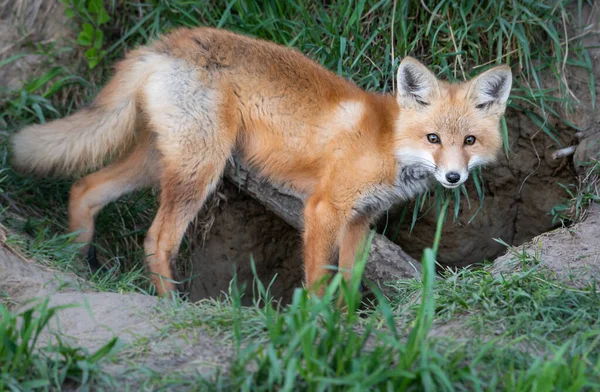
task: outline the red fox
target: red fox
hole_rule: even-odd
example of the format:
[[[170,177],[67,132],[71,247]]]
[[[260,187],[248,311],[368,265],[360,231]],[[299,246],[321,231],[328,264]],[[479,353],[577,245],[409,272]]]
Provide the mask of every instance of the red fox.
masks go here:
[[[76,182],[70,191],[69,228],[80,232],[76,241],[89,244],[93,238],[95,217],[106,204],[139,188],[160,185],[160,207],[144,242],[151,277],[159,295],[174,289],[170,264],[175,260],[185,229],[219,182],[227,162],[234,151],[263,176],[305,196],[303,244],[304,248],[305,284],[310,288],[326,276],[329,259],[339,250],[339,268],[347,274],[352,270],[359,244],[367,233],[372,219],[397,201],[408,200],[427,189],[433,178],[449,189],[464,183],[473,167],[493,162],[502,144],[499,120],[504,113],[512,82],[511,69],[505,65],[497,66],[464,83],[451,84],[437,79],[424,65],[409,56],[402,60],[397,71],[396,95],[366,92],[293,49],[214,28],[179,29],[129,53],[116,67],[116,73],[91,104],[71,116],[20,130],[10,139],[16,170],[45,175],[68,174],[100,167],[107,158],[116,158],[115,163]]]

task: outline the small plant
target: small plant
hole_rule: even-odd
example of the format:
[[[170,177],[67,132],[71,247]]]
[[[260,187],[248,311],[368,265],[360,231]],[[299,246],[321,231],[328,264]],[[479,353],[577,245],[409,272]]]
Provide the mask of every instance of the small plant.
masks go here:
[[[87,48],[85,55],[90,69],[94,69],[106,54],[106,50],[102,48],[104,44],[104,34],[100,27],[110,21],[110,17],[105,8],[102,0],[61,0],[66,7],[66,16],[70,18],[77,17],[77,21],[83,21],[77,40],[77,44]]]

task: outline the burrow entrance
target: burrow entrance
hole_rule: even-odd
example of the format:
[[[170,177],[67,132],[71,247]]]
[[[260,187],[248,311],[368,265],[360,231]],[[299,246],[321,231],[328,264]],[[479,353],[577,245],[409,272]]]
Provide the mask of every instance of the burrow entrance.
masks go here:
[[[242,301],[245,305],[251,304],[253,298],[252,287],[254,275],[250,266],[253,259],[257,275],[266,286],[276,276],[270,290],[273,297],[285,303],[289,302],[294,289],[302,285],[303,273],[301,253],[301,234],[268,210],[261,204],[243,193],[233,184],[224,180],[219,192],[224,201],[215,209],[210,212],[214,220],[204,242],[192,252],[192,274],[197,276],[190,284],[190,300],[195,301],[203,298],[216,297],[228,291],[230,281],[236,273],[239,284],[247,286]]]
[[[460,214],[456,220],[448,219],[443,231],[438,260],[447,266],[463,266],[495,258],[505,252],[504,246],[493,239],[497,238],[515,246],[557,226],[549,212],[568,195],[558,183],[569,184],[574,183],[574,172],[569,159],[553,160],[550,155],[558,147],[529,118],[519,113],[509,111],[507,118],[509,133],[509,157],[502,155],[497,164],[483,171],[485,190],[483,204],[477,215],[473,216],[480,206],[473,180],[468,181],[469,202],[463,196]],[[285,303],[290,300],[294,289],[302,285],[303,271],[301,253],[301,234],[240,190],[225,180],[220,190],[225,200],[213,213],[214,222],[203,244],[192,253],[192,274],[198,276],[190,284],[190,300],[217,296],[227,291],[235,269],[238,282],[246,284],[245,303],[251,303],[253,274],[251,269],[250,256],[254,260],[259,278],[266,285],[277,275],[271,289],[273,296]],[[399,205],[379,220],[378,229],[399,245],[414,258],[419,260],[423,249],[431,245],[436,223],[435,212],[423,214],[410,233],[411,216],[407,217]],[[568,145],[574,131],[566,129],[557,133],[564,145]],[[412,214],[413,205],[408,205],[408,211]]]

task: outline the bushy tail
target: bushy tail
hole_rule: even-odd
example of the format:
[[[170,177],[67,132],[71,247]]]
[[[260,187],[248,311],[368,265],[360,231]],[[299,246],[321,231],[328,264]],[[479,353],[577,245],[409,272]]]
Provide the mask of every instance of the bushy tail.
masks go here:
[[[91,105],[68,117],[43,124],[29,126],[17,132],[11,139],[13,166],[18,170],[42,175],[49,174],[69,174],[101,166],[107,156],[115,156],[130,147],[136,138],[136,123],[137,111],[135,99],[136,91],[140,87],[143,74],[135,73],[136,62],[134,58],[123,61],[119,66],[116,75],[100,93]]]

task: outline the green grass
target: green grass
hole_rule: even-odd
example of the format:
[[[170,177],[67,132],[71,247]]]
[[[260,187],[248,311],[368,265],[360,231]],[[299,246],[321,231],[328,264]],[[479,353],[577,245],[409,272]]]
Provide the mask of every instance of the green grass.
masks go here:
[[[88,389],[91,384],[106,382],[110,377],[101,370],[98,363],[110,354],[117,341],[115,338],[92,354],[81,348],[71,346],[63,341],[60,335],[54,335],[53,340],[41,345],[37,343],[43,330],[47,328],[55,314],[68,306],[48,307],[48,300],[44,300],[16,314],[9,311],[4,305],[0,304],[0,373],[0,390],[21,391],[40,391],[61,390],[65,387]]]
[[[66,115],[90,100],[111,74],[110,66],[131,48],[177,26],[219,26],[294,47],[367,90],[391,92],[398,59],[408,54],[420,58],[439,75],[459,81],[499,62],[511,64],[516,76],[509,107],[527,114],[546,136],[559,144],[552,119],[573,103],[563,77],[568,65],[588,70],[591,101],[596,102],[590,55],[563,35],[564,26],[580,23],[582,2],[476,1],[456,1],[366,1],[332,2],[279,0],[259,5],[251,1],[194,1],[104,2],[109,21],[98,22],[99,10],[87,14],[83,1],[65,0],[73,9],[72,27],[76,32],[89,31],[85,23],[102,32],[102,40],[80,41],[85,50],[98,44],[98,51],[82,57],[73,49],[40,44],[33,49],[51,63],[61,51],[70,50],[74,59],[69,65],[54,67],[14,91],[0,91],[0,175],[0,223],[12,229],[9,244],[20,247],[30,257],[53,268],[72,271],[89,278],[97,291],[152,292],[143,269],[143,238],[156,210],[156,196],[151,190],[132,194],[108,206],[98,217],[98,255],[112,266],[109,273],[91,276],[66,228],[66,206],[71,180],[22,178],[8,166],[7,136],[27,123],[48,121]],[[314,299],[298,288],[290,305],[282,308],[270,300],[268,289],[256,282],[255,306],[241,307],[241,289],[233,282],[228,298],[191,304],[177,300],[163,309],[164,335],[202,327],[237,348],[230,372],[208,379],[188,373],[166,375],[142,367],[132,372],[145,378],[145,389],[267,390],[399,390],[600,390],[600,301],[596,286],[576,290],[554,281],[535,259],[521,258],[522,270],[508,276],[493,275],[488,269],[447,272],[437,277],[432,273],[436,246],[423,255],[424,279],[396,282],[392,298],[377,295],[377,303],[353,313],[360,303],[357,294],[358,275],[348,286],[338,278],[329,286],[325,300]],[[38,308],[38,315],[17,315],[0,306],[2,341],[0,358],[5,359],[0,388],[26,389],[39,384],[40,389],[58,388],[66,382],[98,386],[105,382],[98,361],[104,356],[61,345],[34,351],[35,335],[58,309]],[[576,220],[597,196],[587,180],[571,191],[570,200],[553,211],[564,222]],[[447,210],[448,193],[438,191],[422,196],[405,216],[416,225],[418,216],[428,210],[439,213]],[[474,204],[484,201],[483,175],[474,175],[478,200]],[[344,313],[331,304],[342,294],[351,312]],[[462,189],[450,194],[455,202],[466,195]],[[181,261],[196,239],[187,238]],[[29,328],[17,329],[17,320],[27,320]],[[552,76],[545,86],[540,82],[542,72]],[[504,127],[505,148],[508,155],[507,131]],[[573,2],[574,14],[565,10]]]

